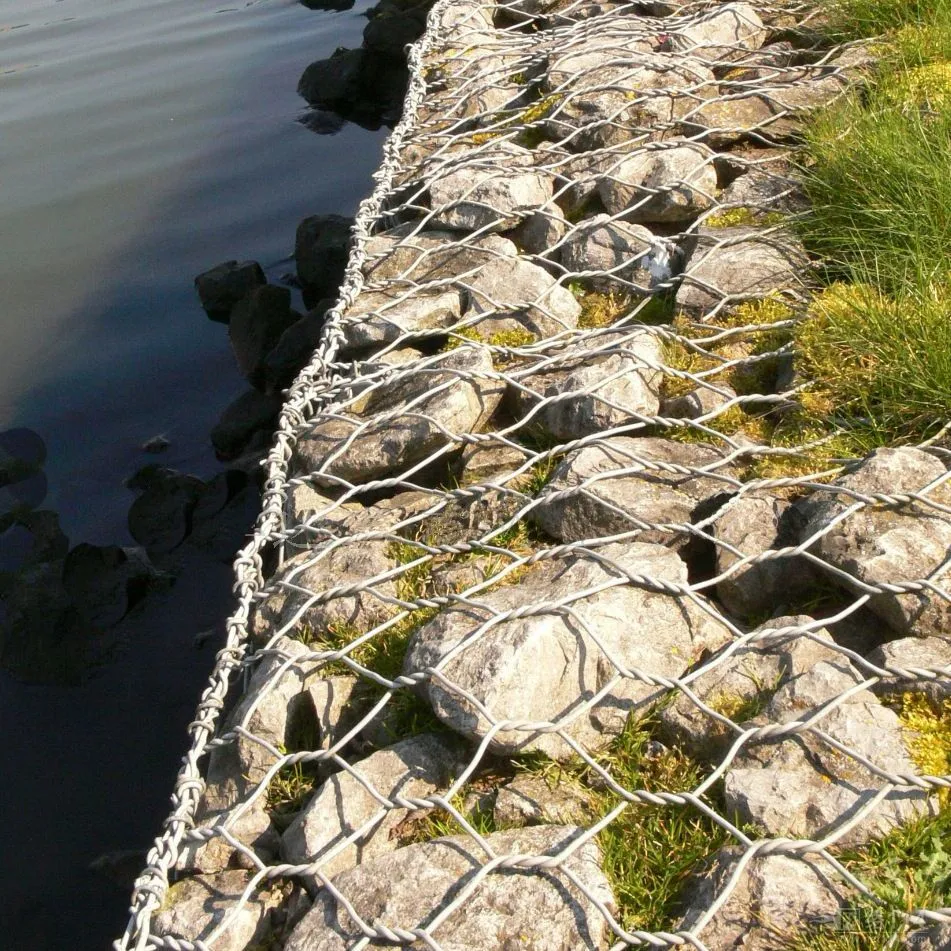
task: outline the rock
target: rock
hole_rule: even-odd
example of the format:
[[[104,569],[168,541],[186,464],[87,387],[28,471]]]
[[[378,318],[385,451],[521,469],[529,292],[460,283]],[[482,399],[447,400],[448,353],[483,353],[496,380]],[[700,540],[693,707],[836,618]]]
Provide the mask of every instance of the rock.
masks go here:
[[[945,576],[947,553],[951,545],[951,519],[938,509],[918,502],[901,505],[867,505],[833,525],[833,521],[857,503],[855,494],[862,496],[880,494],[890,497],[920,492],[933,482],[946,476],[946,468],[938,459],[921,450],[905,447],[876,450],[851,472],[834,481],[831,490],[813,494],[803,508],[807,521],[802,533],[802,541],[820,535],[807,549],[833,568],[847,573],[866,585],[891,585],[928,579],[939,586],[948,584]],[[867,605],[898,634],[920,636],[946,636],[951,620],[951,605],[939,594],[928,589],[905,594],[885,592],[873,595]],[[951,503],[951,486],[946,480],[927,494],[927,498],[943,506]],[[836,583],[843,584],[841,576],[829,573]]]
[[[504,385],[494,377],[491,356],[484,348],[462,347],[418,364],[373,391],[360,418],[345,418],[319,419],[313,427],[300,435],[295,452],[296,470],[351,482],[363,482],[403,470],[452,444],[452,434],[477,433],[493,414],[502,397]]]
[[[328,750],[348,733],[357,723],[365,712],[359,704],[353,703],[359,682],[358,677],[337,675],[326,677],[310,682],[306,688],[315,713],[318,730],[317,749]],[[330,769],[334,764],[324,764],[325,771]]]
[[[410,8],[392,8],[385,12],[380,11],[370,19],[363,33],[363,45],[366,50],[384,54],[396,58],[404,55],[404,48],[418,39],[424,32],[429,3],[420,3]]]
[[[560,97],[557,106],[545,121],[549,134],[574,152],[594,151],[633,142],[662,138],[672,123],[696,110],[699,102],[719,95],[717,85],[711,71],[696,61],[677,55],[650,52],[643,38],[613,45],[596,38],[552,59],[542,85],[544,94]]]
[[[305,624],[321,635],[330,626],[363,633],[398,612],[398,607],[380,598],[395,598],[396,588],[393,580],[374,580],[377,576],[393,570],[397,564],[388,541],[344,538],[324,545],[317,551],[305,551],[289,559],[268,583],[268,597],[256,604],[252,620],[252,630],[257,638],[267,638],[277,631]],[[339,589],[346,589],[360,585],[362,590],[346,594],[331,594]]]
[[[297,91],[312,106],[333,111],[338,107],[346,108],[361,98],[361,75],[366,54],[362,49],[352,50],[339,47],[330,58],[313,62],[306,68],[299,81]]]
[[[600,749],[622,730],[628,716],[656,701],[663,690],[628,676],[611,685],[618,672],[615,662],[655,677],[678,677],[705,648],[722,643],[726,635],[694,604],[643,585],[623,583],[612,561],[632,576],[646,576],[664,584],[686,584],[686,567],[675,553],[660,546],[634,542],[598,548],[598,556],[582,555],[545,562],[514,586],[501,587],[479,596],[478,603],[449,608],[414,633],[407,648],[403,671],[406,676],[437,670],[422,687],[439,719],[469,739],[481,740],[491,728],[482,708],[494,718],[519,724],[492,734],[488,750],[508,755],[537,749],[558,760],[573,755],[569,746],[552,731],[539,731],[535,724],[555,723],[589,749]],[[528,606],[565,602],[570,603],[570,614],[552,610],[527,611]],[[607,690],[590,712],[578,710],[603,688]],[[520,616],[508,620],[506,616],[516,609]]]
[[[935,923],[927,927],[917,929],[907,936],[902,946],[905,951],[946,951],[951,945],[951,923]]]
[[[0,533],[0,572],[15,571],[45,563],[58,561],[66,557],[69,547],[68,537],[61,530],[57,513],[49,510],[21,511],[13,516],[10,527]]]
[[[660,415],[677,419],[699,419],[719,412],[738,396],[729,385],[718,382],[714,385],[701,386],[681,396],[662,401]]]
[[[744,822],[754,823],[770,836],[822,840],[850,822],[887,784],[886,780],[868,770],[855,756],[863,757],[878,768],[899,775],[915,775],[918,771],[908,751],[901,720],[866,689],[858,690],[828,710],[827,704],[863,682],[860,674],[843,658],[832,663],[822,662],[782,686],[774,696],[763,714],[746,727],[808,721],[822,711],[814,726],[854,753],[855,757],[827,745],[812,730],[787,738],[778,736],[747,744],[734,760],[724,778],[724,799],[727,810]],[[925,790],[899,785],[834,841],[841,847],[856,847],[937,810]]]
[[[571,292],[542,268],[522,258],[498,258],[485,264],[473,278],[461,283],[469,291],[470,304],[464,316],[485,315],[473,326],[483,338],[489,339],[495,334],[515,330],[526,330],[540,338],[547,338],[575,328],[582,309]]]
[[[101,630],[109,628],[120,621],[136,603],[144,597],[150,583],[157,574],[144,551],[135,547],[102,546],[80,543],[67,554],[63,567],[63,584],[84,623]]]
[[[659,406],[658,392],[662,375],[656,367],[663,366],[662,344],[657,336],[647,328],[634,331],[584,338],[551,368],[540,374],[520,377],[519,384],[529,390],[518,389],[514,394],[515,412],[523,419],[542,399],[546,403],[531,419],[557,439],[566,441],[609,430],[656,414]]]
[[[458,322],[461,316],[460,292],[453,288],[429,293],[407,291],[393,292],[364,292],[348,311],[341,324],[344,340],[341,350],[348,352],[389,344],[405,338],[409,342],[444,333],[447,328]]]
[[[873,665],[905,671],[910,676],[885,681],[876,688],[886,692],[902,693],[906,692],[921,693],[937,706],[951,698],[951,641],[943,637],[908,637],[882,644],[873,650],[868,658]],[[921,670],[937,670],[942,672],[934,677],[914,675]]]
[[[826,646],[818,641],[833,643],[830,633],[808,616],[776,617],[753,630],[738,649],[732,643],[704,663],[705,671],[689,681],[690,690],[709,707],[740,726],[766,705],[780,686],[822,662],[835,663],[841,656],[833,646]],[[659,720],[662,739],[685,750],[689,755],[716,763],[737,736],[731,729],[702,710],[685,693],[679,692],[660,713]]]
[[[249,479],[247,473],[241,470],[229,470],[214,477],[193,514],[192,530],[187,540],[188,546],[203,552],[223,564],[233,564],[236,551],[244,546],[260,511],[261,499],[257,484]],[[208,509],[202,504],[213,490],[215,483],[225,479],[228,491],[227,503],[213,514],[205,514]],[[218,489],[214,487],[214,494],[218,495]]]
[[[233,351],[240,369],[252,386],[259,387],[263,385],[265,360],[284,332],[299,319],[300,315],[291,309],[291,295],[289,289],[273,285],[265,285],[252,291],[233,308],[229,325],[229,335]]]
[[[161,433],[146,440],[141,444],[140,449],[145,452],[152,454],[160,454],[168,449],[171,444],[170,440]]]
[[[180,545],[190,532],[192,513],[206,486],[200,479],[162,467],[156,467],[147,478],[140,471],[141,480],[129,482],[130,488],[140,484],[144,489],[130,508],[127,519],[129,531],[133,538],[151,554],[168,554]]]
[[[764,215],[777,213],[791,214],[804,210],[806,202],[801,185],[787,177],[765,169],[752,168],[740,176],[723,190],[719,198],[720,205],[725,209],[740,208],[748,212],[753,220],[762,219]]]
[[[463,451],[459,465],[461,485],[483,484],[505,478],[510,474],[522,467],[527,460],[528,454],[519,448],[491,442],[469,446]]]
[[[512,240],[526,253],[556,261],[560,253],[559,244],[567,232],[569,226],[560,207],[552,202],[548,205],[528,215],[511,234]]]
[[[712,160],[713,154],[706,146],[675,141],[625,157],[600,180],[598,191],[606,209],[613,215],[624,213],[625,220],[635,222],[679,223],[690,221],[713,206],[718,177]]]
[[[266,284],[266,278],[260,265],[253,261],[238,262],[233,259],[218,265],[196,277],[194,283],[203,308],[208,316],[214,320],[227,323],[232,309],[235,305],[257,287]]]
[[[778,854],[752,858],[725,902],[709,922],[700,931],[694,931],[715,901],[726,889],[742,857],[742,849],[725,847],[713,856],[711,870],[688,892],[686,912],[676,931],[691,930],[705,947],[719,951],[741,948],[745,951],[787,951],[807,929],[836,921],[851,894],[832,865],[819,855],[810,855],[800,858]]]
[[[295,241],[295,259],[300,282],[317,298],[336,298],[347,264],[353,218],[334,214],[321,214],[306,218],[298,225]]]
[[[504,231],[514,227],[524,218],[550,202],[553,193],[551,176],[534,169],[529,151],[504,143],[487,153],[482,153],[434,178],[429,185],[430,204],[433,211],[434,223],[443,227],[466,231]]]
[[[493,816],[496,826],[502,828],[544,824],[583,824],[589,816],[590,808],[589,796],[580,788],[567,781],[560,781],[551,786],[542,776],[522,774],[498,790],[493,810]]]
[[[602,869],[598,845],[591,839],[566,857],[563,868],[572,872],[585,893],[556,869],[522,874],[514,870],[496,870],[483,879],[457,910],[431,930],[442,951],[517,947],[521,951],[577,951],[602,947],[606,939],[605,917],[585,891],[614,913],[615,901]],[[361,865],[335,878],[333,884],[370,927],[411,929],[426,925],[457,896],[459,889],[488,859],[468,835],[411,845]],[[302,919],[285,945],[285,951],[341,951],[363,938],[363,932],[326,889],[320,892],[311,911]],[[495,855],[555,855],[566,849],[582,830],[569,826],[545,826],[485,836]],[[389,942],[371,941],[367,947],[381,947]]]
[[[796,546],[802,527],[802,518],[797,507],[768,493],[746,494],[734,500],[724,508],[710,530],[717,542],[716,569],[718,575],[734,570],[717,583],[717,595],[731,614],[744,620],[760,617],[782,606],[794,605],[814,593],[817,582],[817,573],[810,562],[802,557],[790,555],[746,564],[735,568],[743,558],[761,556],[773,551]]]
[[[790,114],[769,95],[758,93],[739,94],[732,90],[718,98],[700,103],[681,117],[680,133],[718,150],[727,149],[747,140],[757,144],[770,143],[781,143],[797,137],[801,130],[800,118]]]
[[[749,3],[727,3],[703,13],[691,22],[672,31],[669,36],[666,45],[669,49],[692,57],[719,64],[743,58],[747,51],[760,49],[768,34],[756,10]]]
[[[218,421],[211,431],[210,437],[217,457],[224,460],[234,459],[240,455],[251,439],[259,431],[272,432],[281,407],[281,399],[279,395],[268,395],[251,388],[229,404],[222,413]]]
[[[651,266],[655,243],[654,236],[644,227],[611,220],[604,214],[585,220],[569,233],[562,246],[560,258],[561,264],[570,275],[584,280],[594,290],[608,293],[615,290],[630,291],[644,295],[648,294],[653,284]]]
[[[448,278],[473,278],[482,266],[501,258],[513,258],[517,253],[517,247],[510,241],[492,233],[476,238],[461,238],[457,233],[441,230],[416,231],[411,227],[395,229],[369,239],[365,247],[367,263],[364,267],[364,274],[371,285],[383,287],[393,284],[397,287],[416,289],[420,286],[438,281],[443,286]]]
[[[805,254],[800,245],[791,239],[772,236],[756,237],[747,232],[736,234],[730,229],[721,229],[720,233],[702,239],[691,257],[685,270],[682,283],[676,295],[676,304],[682,311],[709,316],[711,312],[730,307],[747,300],[760,299],[776,293],[800,287],[802,283],[801,275],[807,265]]]
[[[404,740],[354,763],[355,774],[345,770],[327,779],[283,835],[282,853],[286,861],[296,864],[320,863],[317,870],[330,879],[359,864],[363,867],[378,856],[398,847],[392,832],[408,814],[409,808],[392,804],[397,799],[403,800],[424,798],[449,785],[451,772],[460,764],[460,751],[457,745],[435,735],[421,734]],[[320,887],[319,879],[307,879],[313,890]],[[383,797],[392,805],[384,806],[378,797]]]
[[[246,951],[253,944],[263,944],[271,934],[271,911],[281,903],[283,896],[280,886],[252,891],[251,897],[239,907],[238,903],[250,883],[251,875],[243,871],[228,871],[212,876],[201,875],[187,878],[170,886],[161,906],[152,919],[152,932],[155,936],[194,942],[206,939],[226,918],[229,924],[214,942],[215,951]]]
[[[732,490],[735,484],[731,468],[723,466],[721,454],[711,447],[651,437],[615,437],[607,438],[569,453],[555,470],[540,497],[541,503],[530,516],[549,534],[565,542],[602,537],[640,529],[638,540],[683,545],[689,538],[675,526],[687,524],[700,505]]]
[[[333,305],[331,300],[323,300],[284,331],[264,361],[263,370],[263,379],[266,392],[275,393],[290,385],[300,370],[308,364],[320,341],[325,319],[326,311]]]

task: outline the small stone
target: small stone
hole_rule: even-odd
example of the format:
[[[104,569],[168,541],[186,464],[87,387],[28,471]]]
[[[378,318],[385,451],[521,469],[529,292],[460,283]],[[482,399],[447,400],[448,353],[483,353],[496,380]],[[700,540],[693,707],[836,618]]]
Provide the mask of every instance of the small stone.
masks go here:
[[[819,855],[811,854],[801,858],[783,855],[755,856],[749,862],[725,902],[703,928],[695,930],[714,902],[726,889],[742,858],[740,848],[725,848],[714,854],[711,870],[688,892],[686,913],[676,930],[690,930],[707,948],[725,951],[741,948],[745,951],[784,951],[794,945],[807,929],[836,921],[846,902],[853,896],[832,865]]]
[[[238,457],[255,434],[260,431],[272,432],[281,406],[281,396],[263,394],[255,389],[249,389],[226,407],[210,434],[211,441],[218,459],[229,460]]]
[[[161,906],[152,919],[152,932],[158,937],[194,942],[206,939],[227,916],[231,923],[214,942],[215,951],[245,951],[254,943],[263,944],[271,934],[271,911],[281,903],[283,895],[279,887],[252,890],[251,897],[239,908],[238,903],[250,883],[251,875],[243,871],[227,871],[213,876],[201,875],[187,878],[169,887]]]
[[[306,218],[298,225],[295,242],[295,258],[299,280],[317,298],[335,298],[344,275],[349,253],[350,236],[354,219],[334,214],[322,214]]]
[[[318,864],[321,875],[332,878],[358,864],[362,866],[381,854],[395,850],[398,845],[391,833],[410,812],[408,806],[382,805],[379,796],[389,801],[424,798],[448,785],[450,775],[460,762],[460,750],[456,744],[434,735],[422,734],[404,740],[354,763],[354,773],[343,771],[326,780],[284,834],[282,848],[284,859],[295,864]],[[347,845],[342,843],[359,831],[364,830]],[[312,879],[311,886],[319,888],[319,880]]]
[[[712,160],[713,154],[706,146],[673,142],[638,152],[623,160],[604,175],[598,187],[599,194],[608,212],[614,215],[624,213],[625,220],[633,222],[679,223],[689,221],[713,206],[718,177]]]
[[[233,351],[241,371],[253,386],[260,387],[263,383],[265,360],[286,330],[300,319],[300,315],[291,309],[291,295],[289,289],[273,285],[265,285],[254,290],[233,308],[229,325],[229,335]]]
[[[907,637],[881,644],[869,654],[868,660],[877,666],[896,669],[906,672],[909,676],[885,681],[875,689],[885,692],[909,692],[922,694],[932,703],[938,706],[951,698],[951,641],[943,637]],[[915,676],[915,670],[938,670],[937,676]]]
[[[648,294],[654,282],[651,273],[651,259],[655,253],[655,242],[653,234],[642,226],[613,220],[607,215],[599,215],[584,221],[569,233],[562,246],[560,258],[562,266],[574,277],[586,281],[594,290],[608,293],[615,290],[632,291],[644,295]]]
[[[253,261],[238,262],[231,259],[195,277],[195,286],[203,308],[211,319],[221,322],[228,322],[232,308],[255,288],[266,284],[266,278],[262,269],[258,263]]]
[[[611,888],[602,871],[600,850],[593,839],[568,853],[563,867],[574,874],[571,882],[557,868],[525,874],[512,870],[492,871],[466,898],[465,903],[431,930],[432,940],[444,951],[511,948],[520,951],[570,951],[604,947],[607,935],[605,917],[588,893],[613,914],[616,906]],[[456,897],[460,885],[476,873],[488,860],[483,850],[467,835],[411,845],[368,861],[333,879],[334,888],[347,898],[358,915],[372,927],[407,930],[425,926]],[[326,888],[317,895],[312,910],[302,919],[285,945],[285,951],[343,951],[362,939],[364,933]],[[493,834],[484,837],[495,855],[556,855],[566,850],[582,831],[574,826],[543,826]],[[367,947],[382,947],[390,943],[372,940]]]
[[[529,825],[583,823],[588,816],[591,808],[588,796],[582,789],[566,781],[559,781],[551,786],[542,776],[520,775],[498,790],[493,810],[493,817],[497,827],[519,827]]]
[[[551,203],[545,207],[533,212],[525,218],[511,234],[511,238],[524,252],[551,260],[557,260],[560,253],[558,246],[567,232],[569,226],[559,206]]]
[[[736,392],[726,384],[717,383],[713,386],[702,386],[683,395],[662,401],[660,412],[662,416],[678,419],[698,419],[712,415],[720,411],[738,396]]]

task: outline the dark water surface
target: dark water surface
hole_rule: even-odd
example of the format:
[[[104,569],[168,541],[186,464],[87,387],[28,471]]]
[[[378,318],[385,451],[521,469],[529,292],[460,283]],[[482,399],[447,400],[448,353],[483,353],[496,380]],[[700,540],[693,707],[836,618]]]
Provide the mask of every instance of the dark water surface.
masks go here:
[[[56,509],[71,543],[131,544],[124,522],[133,496],[122,484],[138,467],[153,460],[206,478],[218,470],[207,435],[222,409],[245,388],[228,349],[226,329],[205,319],[191,288],[194,275],[226,258],[256,258],[274,282],[289,270],[296,222],[310,213],[353,213],[378,163],[382,136],[347,124],[334,136],[317,136],[301,123],[305,107],[294,91],[302,69],[341,45],[358,47],[366,1],[341,14],[311,10],[290,0],[0,0],[0,429],[26,425],[44,436],[50,492],[42,507]],[[143,847],[158,830],[185,742],[184,730],[213,659],[216,641],[196,649],[195,632],[218,626],[231,607],[229,567],[200,560],[123,622],[117,647],[81,686],[24,686],[0,671],[0,949],[104,949],[123,926],[128,895],[85,868],[102,851]],[[161,457],[147,456],[139,445],[159,433],[172,443]]]

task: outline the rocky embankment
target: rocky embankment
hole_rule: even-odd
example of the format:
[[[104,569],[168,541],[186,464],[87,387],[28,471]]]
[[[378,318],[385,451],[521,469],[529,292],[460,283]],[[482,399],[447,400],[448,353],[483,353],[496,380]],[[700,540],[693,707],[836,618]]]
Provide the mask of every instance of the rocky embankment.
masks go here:
[[[864,50],[832,48],[802,9],[744,3],[521,0],[503,6],[464,0],[436,6],[424,55],[425,95],[413,83],[396,165],[382,177],[385,213],[357,243],[344,307],[298,315],[251,265],[229,264],[198,282],[206,308],[230,315],[231,344],[259,399],[276,399],[323,319],[331,366],[291,394],[276,492],[284,515],[244,614],[254,657],[210,754],[195,825],[176,850],[175,881],[149,924],[157,947],[327,949],[384,946],[563,949],[639,946],[772,949],[808,947],[813,929],[836,922],[862,890],[835,858],[938,813],[943,779],[931,766],[927,716],[951,695],[950,601],[942,581],[951,534],[951,456],[937,447],[879,449],[862,459],[828,459],[799,427],[808,382],[799,378],[788,331],[817,292],[810,259],[788,222],[804,203],[791,156],[807,114],[863,80]],[[341,278],[340,221],[305,221],[298,235],[298,272],[317,300]],[[700,831],[699,853],[673,891],[634,898],[661,866],[679,859],[677,830],[686,814]],[[902,938],[909,949],[947,946],[947,925],[913,918]],[[656,815],[663,833],[654,855],[641,846]],[[326,63],[311,78],[332,87]]]

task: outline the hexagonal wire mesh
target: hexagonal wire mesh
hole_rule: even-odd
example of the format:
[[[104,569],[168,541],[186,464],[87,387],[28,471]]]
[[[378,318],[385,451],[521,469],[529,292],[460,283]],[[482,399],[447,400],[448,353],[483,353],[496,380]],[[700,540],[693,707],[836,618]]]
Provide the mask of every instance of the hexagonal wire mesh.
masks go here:
[[[902,694],[941,704],[951,674],[943,634],[951,599],[941,583],[951,539],[947,453],[934,447],[879,451],[857,465],[804,427],[790,331],[812,298],[808,259],[789,225],[804,203],[790,155],[803,112],[839,97],[864,60],[862,49],[822,47],[805,8],[727,4],[439,0],[411,60],[405,115],[388,142],[375,193],[360,207],[346,280],[312,361],[290,390],[267,466],[265,500],[253,539],[236,560],[238,606],[194,723],[171,814],[134,892],[132,920],[116,948],[363,947],[392,942],[429,947],[725,947],[746,931],[763,947],[792,947],[791,927],[839,915],[843,901],[876,903],[867,885],[837,856],[934,811],[948,775],[926,775],[917,735],[893,707]],[[202,884],[205,912],[186,921],[165,894],[170,870]],[[214,733],[234,674],[243,673],[244,694]],[[905,923],[947,922],[951,910],[913,908]]]

